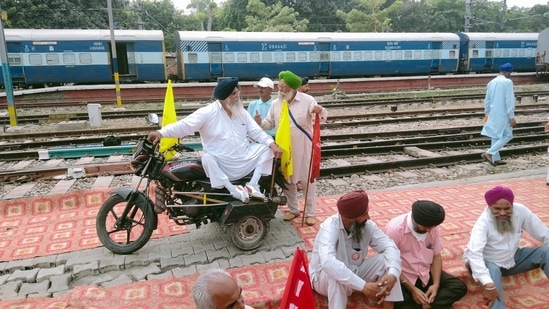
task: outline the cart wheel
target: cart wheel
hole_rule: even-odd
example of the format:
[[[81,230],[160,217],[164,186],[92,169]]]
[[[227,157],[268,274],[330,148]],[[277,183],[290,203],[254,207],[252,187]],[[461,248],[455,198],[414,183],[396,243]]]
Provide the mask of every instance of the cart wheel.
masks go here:
[[[235,223],[227,227],[227,232],[233,243],[239,249],[247,251],[258,248],[262,243],[270,227],[269,223],[256,216],[250,215],[248,216],[244,216]]]

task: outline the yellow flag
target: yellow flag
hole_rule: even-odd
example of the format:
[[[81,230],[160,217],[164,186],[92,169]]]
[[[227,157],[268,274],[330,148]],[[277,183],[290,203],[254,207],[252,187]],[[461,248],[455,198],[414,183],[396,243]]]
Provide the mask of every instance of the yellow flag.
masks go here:
[[[177,122],[177,117],[175,107],[174,98],[171,80],[168,80],[168,84],[164,103],[162,119],[162,128],[169,124]],[[162,152],[168,149],[179,142],[178,138],[162,138],[160,142],[160,151]],[[165,155],[165,159],[170,159],[176,153],[170,152]]]
[[[292,176],[293,172],[292,153],[291,143],[290,118],[288,104],[285,99],[282,103],[282,107],[278,126],[275,137],[277,145],[283,150],[281,158],[281,170],[286,179],[288,179]]]

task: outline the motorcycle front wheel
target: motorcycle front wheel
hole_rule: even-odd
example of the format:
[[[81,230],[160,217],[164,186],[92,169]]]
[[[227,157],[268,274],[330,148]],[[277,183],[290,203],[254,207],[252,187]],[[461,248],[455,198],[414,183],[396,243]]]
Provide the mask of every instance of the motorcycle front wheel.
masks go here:
[[[269,223],[254,215],[249,215],[241,218],[238,221],[231,225],[227,226],[227,233],[235,246],[242,250],[249,251],[258,248],[263,242],[269,228]]]
[[[113,195],[104,202],[98,212],[96,220],[96,230],[98,238],[105,247],[114,253],[119,254],[130,254],[142,248],[149,240],[153,232],[153,218],[147,218],[146,213],[153,213],[144,211],[146,206],[140,203],[134,204],[125,218],[120,218],[128,202],[122,197],[118,195]]]

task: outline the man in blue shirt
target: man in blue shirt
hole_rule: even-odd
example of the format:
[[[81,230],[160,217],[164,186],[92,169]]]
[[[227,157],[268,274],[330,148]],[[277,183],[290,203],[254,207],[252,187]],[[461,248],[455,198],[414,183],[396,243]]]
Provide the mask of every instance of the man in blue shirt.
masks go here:
[[[274,84],[272,80],[266,77],[262,77],[259,82],[254,85],[254,87],[258,88],[258,92],[260,97],[259,99],[251,102],[248,106],[247,110],[249,114],[253,117],[257,114],[261,115],[262,118],[266,118],[271,105],[273,101],[271,95],[274,88]],[[264,131],[273,138],[276,132],[276,128]]]

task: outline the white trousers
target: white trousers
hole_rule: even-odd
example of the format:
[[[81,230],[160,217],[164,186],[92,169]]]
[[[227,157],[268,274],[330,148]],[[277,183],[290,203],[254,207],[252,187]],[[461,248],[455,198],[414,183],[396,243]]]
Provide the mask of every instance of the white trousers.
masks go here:
[[[287,189],[282,191],[287,199],[287,204],[289,208],[291,213],[298,214],[300,213],[300,209],[297,198],[298,192],[296,184],[290,184],[286,183]],[[316,207],[316,181],[313,183],[309,183],[308,194],[306,201],[305,217],[313,217],[315,213]],[[306,184],[302,183],[302,187],[304,194],[306,191]]]
[[[331,279],[325,272],[321,271],[312,283],[314,290],[320,294],[328,297],[329,309],[345,309],[347,304],[347,298],[351,295],[353,291],[351,288]],[[375,282],[385,274],[386,274],[386,268],[383,255],[377,254],[372,257],[365,259],[356,271],[355,274],[362,278],[367,282]],[[403,296],[401,287],[398,281],[397,281],[390,293],[385,299],[385,301],[392,302],[403,301]]]

